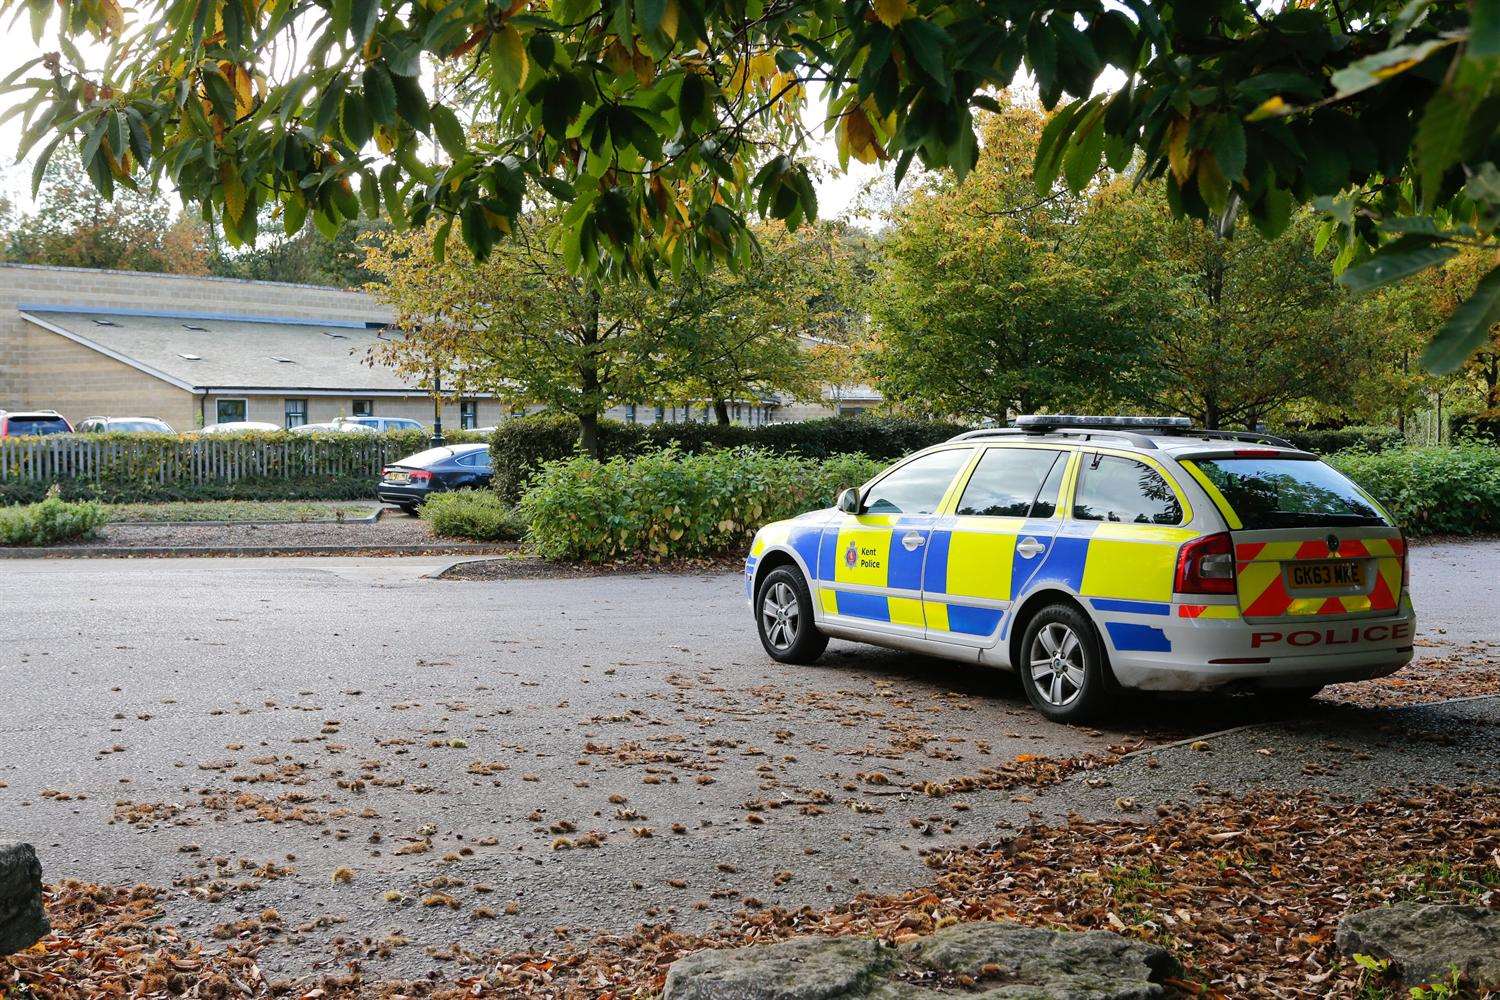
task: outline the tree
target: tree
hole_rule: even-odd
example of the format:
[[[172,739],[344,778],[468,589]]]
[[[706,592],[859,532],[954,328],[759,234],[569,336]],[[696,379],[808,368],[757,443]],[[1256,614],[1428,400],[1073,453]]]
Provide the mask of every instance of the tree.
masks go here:
[[[211,265],[213,273],[220,276],[256,280],[328,285],[344,288],[361,288],[378,277],[366,267],[365,242],[390,228],[385,222],[363,220],[342,228],[331,238],[315,229],[302,231],[293,236],[275,235],[260,240],[257,246],[242,248],[236,252],[214,254]]]
[[[875,335],[868,363],[885,395],[906,408],[935,416],[1004,420],[1008,413],[1050,409],[1109,392],[1121,369],[1133,369],[1143,340],[1121,319],[1113,292],[1096,274],[1076,265],[1067,242],[1084,201],[1061,189],[1038,197],[1031,176],[1031,152],[1045,122],[1037,110],[1012,105],[984,122],[984,155],[961,187],[940,178],[916,193],[899,209],[883,246],[884,267],[870,296]]]
[[[711,402],[719,424],[730,423],[728,401],[783,396],[801,400],[819,399],[824,384],[837,376],[840,359],[851,351],[858,324],[850,305],[864,254],[860,241],[844,227],[822,224],[789,232],[781,223],[770,223],[753,228],[760,251],[751,264],[739,271],[687,272],[644,296],[640,324],[661,338],[663,380],[673,398]]]
[[[538,209],[518,219],[512,235],[483,262],[463,254],[443,255],[437,223],[399,234],[390,232],[369,245],[367,267],[381,279],[369,289],[391,305],[400,334],[383,345],[371,361],[388,364],[422,384],[431,384],[436,371],[455,391],[491,391],[519,406],[538,404],[578,418],[582,448],[599,457],[598,424],[608,406],[650,397],[663,378],[653,360],[659,353],[659,340],[635,321],[642,309],[643,285],[601,283],[569,273],[556,246],[562,226],[558,210]]]
[[[45,172],[36,211],[23,214],[7,227],[4,257],[22,263],[189,274],[208,274],[209,253],[203,228],[179,213],[175,215],[165,200],[151,193],[130,192],[115,202],[101,197],[74,161],[58,161]]]
[[[1320,400],[1333,413],[1351,410],[1354,386],[1381,344],[1380,330],[1361,320],[1326,268],[1328,252],[1318,250],[1318,219],[1300,212],[1274,240],[1250,230],[1227,239],[1193,219],[1175,219],[1156,192],[1135,192],[1123,181],[1102,189],[1078,223],[1073,258],[1114,291],[1119,315],[1150,343],[1144,364],[1118,369],[1118,393],[1131,402],[1192,417],[1204,427],[1253,426],[1298,404]]]
[[[746,219],[753,211],[795,225],[816,216],[816,197],[802,156],[812,141],[801,114],[810,86],[822,86],[841,155],[967,173],[979,157],[972,116],[1026,64],[1046,108],[1060,108],[1037,151],[1037,180],[1044,191],[1060,173],[1074,191],[1084,187],[1102,159],[1121,170],[1139,148],[1142,168],[1179,214],[1228,222],[1245,213],[1268,235],[1286,228],[1294,205],[1317,202],[1333,213],[1348,285],[1360,289],[1415,272],[1471,244],[1487,251],[1489,267],[1474,296],[1452,316],[1426,357],[1434,369],[1456,369],[1500,313],[1500,172],[1495,168],[1500,15],[1493,0],[1314,0],[1272,6],[1241,0],[1039,0],[1029,3],[825,0],[521,0],[505,5],[383,0],[237,5],[197,0],[144,0],[129,28],[118,0],[0,0],[0,13],[29,9],[36,39],[55,29],[58,49],[23,65],[10,80],[25,98],[21,155],[40,145],[42,162],[69,136],[101,193],[164,175],[243,243],[253,242],[262,206],[279,204],[288,234],[311,220],[326,233],[362,214],[458,231],[481,258],[516,228],[531,183],[570,203],[560,242],[570,272],[640,272],[750,259]],[[491,139],[470,143],[446,99],[434,101],[421,82],[424,59],[440,62],[495,123]],[[113,43],[105,73],[87,65],[74,41],[88,35]],[[1094,92],[1107,67],[1124,81],[1114,92]]]

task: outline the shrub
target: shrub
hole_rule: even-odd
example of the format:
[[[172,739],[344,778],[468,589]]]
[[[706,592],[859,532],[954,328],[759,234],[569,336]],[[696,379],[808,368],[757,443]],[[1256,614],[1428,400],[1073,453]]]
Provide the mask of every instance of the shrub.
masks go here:
[[[1486,413],[1456,416],[1450,422],[1450,430],[1453,440],[1475,439],[1500,444],[1500,412],[1492,411]]]
[[[23,506],[0,510],[0,545],[13,546],[40,546],[81,538],[92,537],[108,517],[100,504],[89,502],[70,502],[62,499],[55,488],[39,502]]]
[[[764,449],[742,448],[690,454],[672,447],[630,458],[618,457],[602,462],[581,456],[545,464],[520,500],[519,511],[538,553],[547,558],[592,561],[634,557],[654,560],[715,555],[745,544],[755,528],[764,523],[832,504],[839,489],[861,483],[875,474],[884,464],[860,455],[847,455],[821,461],[796,455],[778,455]]]
[[[1500,531],[1500,447],[1471,443],[1448,447],[1414,447],[1375,452],[1346,451],[1330,457],[1330,462],[1380,501],[1410,534],[1469,534]]]
[[[1377,452],[1405,446],[1405,438],[1399,428],[1384,426],[1349,426],[1344,428],[1313,430],[1287,430],[1274,432],[1279,436],[1285,438],[1298,447],[1318,454],[1327,455],[1353,449],[1370,452]]]
[[[686,454],[748,446],[778,454],[794,454],[815,459],[858,452],[876,459],[894,459],[942,441],[965,429],[961,425],[905,418],[860,416],[766,425],[758,427],[701,423],[670,423],[635,425],[603,420],[600,426],[601,447],[606,458],[638,456],[673,445]],[[577,452],[578,424],[572,417],[540,414],[509,421],[498,428],[491,442],[494,487],[505,498],[519,497],[528,479],[546,462],[568,458]]]
[[[524,535],[525,527],[513,506],[506,503],[492,490],[469,489],[435,494],[429,497],[421,508],[421,517],[428,523],[433,534],[437,536],[469,539],[479,541],[517,541]]]

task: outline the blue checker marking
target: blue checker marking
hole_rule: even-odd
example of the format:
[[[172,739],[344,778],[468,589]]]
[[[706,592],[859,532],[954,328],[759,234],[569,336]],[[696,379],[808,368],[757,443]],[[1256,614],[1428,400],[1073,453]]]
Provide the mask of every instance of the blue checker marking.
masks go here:
[[[822,531],[821,527],[816,526],[810,527],[797,526],[792,529],[789,540],[790,545],[801,558],[804,564],[810,568],[818,565],[819,544]]]
[[[930,533],[926,547],[927,553],[922,579],[922,589],[930,593],[937,594],[947,593],[947,572],[950,550],[951,530],[935,530]]]
[[[947,611],[949,630],[953,632],[981,636],[993,635],[1003,616],[1003,612],[997,609],[983,608],[949,604]]]
[[[890,618],[888,601],[885,596],[841,591],[836,592],[837,609],[839,614],[849,616],[889,622]]]
[[[1106,622],[1105,627],[1117,651],[1128,651],[1170,652],[1172,648],[1170,641],[1161,628],[1133,623],[1115,622]]]
[[[1167,616],[1171,614],[1171,605],[1167,603],[1122,599],[1103,598],[1091,598],[1090,602],[1096,610]]]

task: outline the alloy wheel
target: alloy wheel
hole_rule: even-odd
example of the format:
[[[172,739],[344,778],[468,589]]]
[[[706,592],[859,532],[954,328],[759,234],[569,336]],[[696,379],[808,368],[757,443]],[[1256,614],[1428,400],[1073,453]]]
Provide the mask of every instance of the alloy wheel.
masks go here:
[[[1060,708],[1068,705],[1079,697],[1087,680],[1081,642],[1073,629],[1061,622],[1054,621],[1046,624],[1037,633],[1030,652],[1030,664],[1031,678],[1040,697],[1049,705]]]
[[[778,651],[783,652],[791,648],[797,637],[800,624],[800,609],[796,594],[787,583],[777,581],[770,586],[764,594],[761,610],[765,635],[770,645]]]

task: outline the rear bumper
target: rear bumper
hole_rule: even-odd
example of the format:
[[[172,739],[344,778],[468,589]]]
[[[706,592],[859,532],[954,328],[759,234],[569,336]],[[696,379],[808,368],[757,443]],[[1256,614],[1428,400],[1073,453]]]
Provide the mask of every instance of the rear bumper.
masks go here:
[[[425,487],[420,487],[404,484],[393,484],[382,481],[377,485],[377,498],[382,502],[399,505],[408,504],[420,504],[434,491]]]
[[[1395,673],[1414,658],[1415,617],[1407,600],[1400,613],[1377,618],[1359,618],[1275,624],[1253,624],[1240,619],[1171,619],[1158,625],[1163,639],[1153,651],[1121,649],[1107,636],[1113,673],[1123,687],[1153,691],[1208,691],[1226,687],[1271,688],[1302,687],[1371,679]]]

